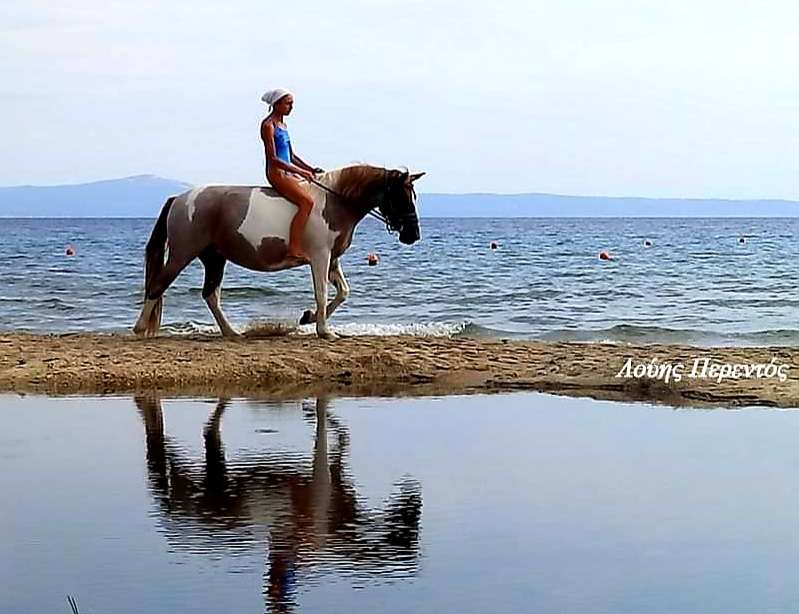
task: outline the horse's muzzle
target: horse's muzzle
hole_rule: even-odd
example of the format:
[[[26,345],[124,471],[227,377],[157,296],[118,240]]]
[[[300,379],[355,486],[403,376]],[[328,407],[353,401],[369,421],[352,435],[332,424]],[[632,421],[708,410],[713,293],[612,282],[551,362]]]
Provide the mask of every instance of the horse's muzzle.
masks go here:
[[[418,221],[418,219],[414,219],[412,223],[403,224],[399,234],[399,239],[401,243],[408,245],[415,244],[420,238],[420,231]]]
[[[420,232],[418,215],[414,211],[401,216],[398,220],[399,238],[400,242],[407,245],[410,245],[420,240]]]

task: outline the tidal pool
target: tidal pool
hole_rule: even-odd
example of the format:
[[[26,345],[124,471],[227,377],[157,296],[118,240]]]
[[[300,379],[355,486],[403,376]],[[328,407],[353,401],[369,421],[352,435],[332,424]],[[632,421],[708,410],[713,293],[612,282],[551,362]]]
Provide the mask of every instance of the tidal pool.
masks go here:
[[[70,612],[65,595],[75,596],[81,613],[270,612],[758,612],[795,610],[799,602],[794,570],[799,562],[799,485],[796,435],[799,413],[768,410],[694,410],[525,394],[431,398],[322,398],[283,403],[251,399],[161,399],[155,396],[95,398],[0,397],[0,613]]]

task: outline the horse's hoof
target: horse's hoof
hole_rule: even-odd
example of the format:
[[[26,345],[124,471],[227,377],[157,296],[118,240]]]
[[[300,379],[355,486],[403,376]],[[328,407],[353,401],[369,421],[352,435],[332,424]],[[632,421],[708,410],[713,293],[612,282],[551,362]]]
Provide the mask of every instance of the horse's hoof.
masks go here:
[[[146,326],[140,326],[138,325],[133,327],[132,331],[137,338],[142,339],[150,338],[156,336],[149,332]]]
[[[327,332],[318,333],[319,338],[323,339],[327,341],[334,341],[339,339],[340,338],[337,334],[330,331],[325,331]]]
[[[312,322],[313,321],[312,316],[313,315],[311,310],[306,310],[301,317],[298,324],[303,325],[308,324]]]

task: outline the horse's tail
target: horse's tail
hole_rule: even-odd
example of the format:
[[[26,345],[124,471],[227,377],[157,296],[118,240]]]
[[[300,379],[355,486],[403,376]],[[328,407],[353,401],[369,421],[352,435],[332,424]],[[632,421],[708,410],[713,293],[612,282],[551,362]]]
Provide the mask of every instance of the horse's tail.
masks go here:
[[[160,327],[161,316],[163,301],[163,295],[153,296],[153,291],[157,280],[164,267],[164,258],[166,250],[167,234],[167,218],[172,205],[176,197],[169,197],[163,206],[145,249],[145,278],[144,305],[140,316],[134,328],[134,333],[149,336],[155,335]]]
[[[145,298],[149,298],[155,281],[163,269],[164,265],[164,258],[166,249],[167,231],[167,216],[176,197],[169,197],[163,206],[153,230],[146,246],[145,255]]]

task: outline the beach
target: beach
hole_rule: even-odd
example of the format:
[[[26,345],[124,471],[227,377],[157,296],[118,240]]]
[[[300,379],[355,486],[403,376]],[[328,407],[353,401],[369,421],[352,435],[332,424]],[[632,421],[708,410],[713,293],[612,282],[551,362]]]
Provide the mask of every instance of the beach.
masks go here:
[[[6,334],[0,334],[0,391],[55,394],[117,394],[156,390],[171,394],[265,395],[288,398],[323,393],[344,395],[461,394],[526,390],[600,399],[642,401],[679,406],[756,406],[791,407],[799,404],[799,348],[762,348],[740,347],[708,348],[660,344],[636,345],[589,343],[557,343],[412,336],[377,337],[359,336],[328,342],[306,335],[289,335],[258,339],[225,340],[212,335],[143,339],[121,334]]]

